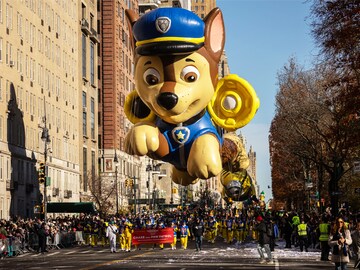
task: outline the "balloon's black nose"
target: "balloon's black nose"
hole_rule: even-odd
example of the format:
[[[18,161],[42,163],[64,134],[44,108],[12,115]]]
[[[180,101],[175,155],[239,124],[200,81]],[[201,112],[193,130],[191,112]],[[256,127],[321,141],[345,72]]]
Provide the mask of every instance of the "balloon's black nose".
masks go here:
[[[164,108],[168,110],[170,110],[175,107],[178,101],[178,97],[176,94],[169,92],[163,92],[165,93],[161,93],[157,98],[157,103]]]

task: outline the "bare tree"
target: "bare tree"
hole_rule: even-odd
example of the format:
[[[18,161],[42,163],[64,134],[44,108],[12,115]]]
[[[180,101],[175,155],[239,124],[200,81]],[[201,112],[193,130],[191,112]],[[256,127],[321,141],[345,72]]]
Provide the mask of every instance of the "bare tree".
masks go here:
[[[86,176],[88,180],[87,183],[90,194],[88,197],[89,201],[94,202],[97,209],[101,217],[104,217],[109,214],[114,206],[114,198],[116,191],[116,186],[107,179],[103,177],[99,176],[93,176],[89,171]]]
[[[302,179],[307,180],[312,174],[316,173],[320,192],[324,181],[324,171],[329,177],[328,182],[328,192],[331,198],[331,205],[336,213],[338,208],[339,182],[346,172],[345,165],[351,155],[352,149],[358,147],[359,143],[354,136],[357,127],[352,128],[348,125],[344,125],[344,121],[354,112],[346,106],[342,95],[348,85],[336,83],[341,75],[329,63],[319,64],[312,70],[303,71],[292,58],[278,75],[279,89],[276,99],[277,115],[274,119],[271,132],[272,146],[277,142],[276,147],[281,147],[283,152],[292,153],[298,160],[298,167],[303,169],[304,175]]]

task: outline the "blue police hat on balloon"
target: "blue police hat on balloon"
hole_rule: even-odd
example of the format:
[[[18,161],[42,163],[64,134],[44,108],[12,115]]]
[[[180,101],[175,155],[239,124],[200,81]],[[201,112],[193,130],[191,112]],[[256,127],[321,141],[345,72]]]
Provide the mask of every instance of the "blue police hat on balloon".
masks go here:
[[[181,54],[195,51],[204,45],[204,35],[205,23],[195,14],[188,10],[180,8],[158,8],[147,13],[140,17],[133,26],[133,32],[136,43],[136,52],[141,55],[170,54]]]

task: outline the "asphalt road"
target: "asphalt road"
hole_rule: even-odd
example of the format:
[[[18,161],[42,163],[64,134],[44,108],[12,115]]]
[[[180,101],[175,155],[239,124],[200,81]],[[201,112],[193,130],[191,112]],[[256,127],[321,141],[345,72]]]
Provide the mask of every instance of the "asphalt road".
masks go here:
[[[116,253],[110,253],[109,247],[97,247],[93,248],[86,246],[79,246],[63,249],[55,249],[43,254],[31,253],[27,253],[14,257],[4,259],[0,261],[0,269],[26,269],[30,270],[43,269],[72,269],[81,270],[102,269],[106,270],[113,269],[177,269],[185,270],[192,269],[274,269],[308,270],[313,269],[334,269],[332,262],[324,262],[319,260],[319,250],[311,250],[307,253],[301,253],[295,250],[285,250],[280,247],[276,249],[273,254],[274,258],[274,264],[260,264],[259,256],[255,248],[255,243],[249,243],[238,248],[233,245],[229,245],[219,240],[214,244],[204,243],[203,249],[197,252],[194,247],[194,241],[190,241],[188,249],[186,250],[179,249],[180,242],[177,250],[171,250],[168,244],[162,251],[157,246],[154,250],[151,246],[143,246],[141,250],[134,249],[130,252],[119,251]],[[349,264],[348,268],[353,267]]]

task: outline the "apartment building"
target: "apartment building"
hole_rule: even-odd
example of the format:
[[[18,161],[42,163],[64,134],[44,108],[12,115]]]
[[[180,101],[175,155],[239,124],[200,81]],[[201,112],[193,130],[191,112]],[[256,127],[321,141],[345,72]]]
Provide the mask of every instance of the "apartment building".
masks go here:
[[[216,0],[191,0],[191,10],[199,16],[200,18],[204,19],[207,14],[214,8],[216,7]]]
[[[85,201],[89,201],[99,174],[98,169],[98,157],[99,135],[98,102],[100,90],[100,71],[98,61],[100,45],[100,38],[99,34],[100,26],[100,21],[97,16],[101,6],[99,1],[93,0],[82,0],[78,8],[79,28],[77,37],[78,41],[77,47],[78,57],[77,68],[79,75],[78,86],[79,92],[78,96],[79,104],[78,111],[79,119],[78,123],[79,135],[79,144],[80,182],[80,192],[78,200]]]
[[[83,138],[79,128],[80,116],[79,111],[83,108],[79,106],[82,91],[80,75],[78,71],[81,64],[79,60],[80,50],[80,1],[74,0],[39,0],[24,1],[0,0],[0,188],[0,218],[6,218],[16,215],[26,217],[34,217],[34,206],[46,201],[79,201],[81,168],[80,157],[80,142]],[[37,171],[40,162],[45,162],[47,169],[46,193],[44,191],[45,185],[39,185]],[[46,133],[45,143],[41,138]]]

